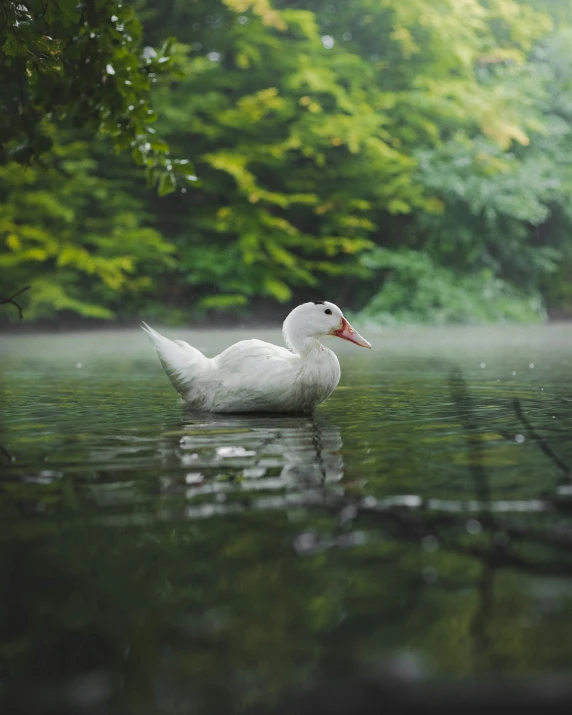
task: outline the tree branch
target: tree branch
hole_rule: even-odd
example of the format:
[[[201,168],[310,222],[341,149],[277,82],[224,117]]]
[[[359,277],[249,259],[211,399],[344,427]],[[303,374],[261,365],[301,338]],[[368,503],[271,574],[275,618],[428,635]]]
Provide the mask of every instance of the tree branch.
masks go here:
[[[5,304],[11,304],[15,306],[18,310],[20,319],[23,319],[23,314],[22,307],[14,299],[26,291],[30,289],[31,286],[26,286],[7,298],[0,300],[0,305]]]

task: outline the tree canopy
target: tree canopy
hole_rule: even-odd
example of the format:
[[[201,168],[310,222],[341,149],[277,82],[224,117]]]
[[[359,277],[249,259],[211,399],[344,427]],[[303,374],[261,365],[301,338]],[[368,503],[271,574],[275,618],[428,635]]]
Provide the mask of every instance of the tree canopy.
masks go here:
[[[572,308],[572,294],[567,277],[572,261],[571,148],[572,66],[566,49],[572,37],[572,3],[534,0],[355,0],[351,2],[256,0],[140,0],[128,6],[105,0],[84,3],[78,10],[72,2],[17,5],[3,0],[3,7],[25,25],[4,26],[0,134],[2,146],[0,229],[6,245],[0,255],[0,272],[9,284],[39,282],[28,315],[49,316],[63,310],[98,317],[148,315],[179,321],[209,310],[261,310],[261,306],[325,296],[377,320],[458,321],[539,318],[548,309]],[[163,199],[146,187],[128,157],[146,168],[148,182],[158,185]]]
[[[173,41],[165,38],[158,50],[142,46],[142,26],[131,6],[112,0],[89,0],[78,4],[76,0],[1,0],[0,11],[3,21],[0,27],[0,42],[3,58],[0,68],[0,158],[24,163],[41,157],[54,146],[49,124],[54,123],[79,129],[87,128],[110,138],[117,150],[128,149],[137,163],[145,166],[150,184],[159,183],[160,193],[166,193],[176,185],[177,174],[192,175],[188,162],[181,163],[170,158],[167,143],[156,138],[152,123],[157,118],[149,103],[149,91],[157,76],[176,73],[176,61],[171,51]]]

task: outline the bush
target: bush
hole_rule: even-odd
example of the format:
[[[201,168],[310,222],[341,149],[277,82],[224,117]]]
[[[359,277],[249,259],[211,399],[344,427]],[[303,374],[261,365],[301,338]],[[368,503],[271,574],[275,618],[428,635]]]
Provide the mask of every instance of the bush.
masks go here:
[[[377,248],[362,259],[369,269],[378,271],[383,278],[381,290],[375,295],[361,312],[360,318],[386,324],[421,324],[512,322],[537,322],[546,318],[540,295],[526,295],[492,274],[490,270],[482,270],[479,274],[458,277],[452,270],[436,265],[428,255],[417,251],[405,250],[392,251],[387,249]]]

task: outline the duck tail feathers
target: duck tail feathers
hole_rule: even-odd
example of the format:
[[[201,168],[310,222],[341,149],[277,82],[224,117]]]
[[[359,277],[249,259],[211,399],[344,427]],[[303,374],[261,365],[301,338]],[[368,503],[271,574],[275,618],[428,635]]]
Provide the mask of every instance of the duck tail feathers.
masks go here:
[[[195,379],[206,367],[208,360],[200,351],[181,340],[173,341],[163,336],[142,321],[141,326],[148,336],[156,350],[162,365],[173,386],[182,396],[186,396],[191,388]]]

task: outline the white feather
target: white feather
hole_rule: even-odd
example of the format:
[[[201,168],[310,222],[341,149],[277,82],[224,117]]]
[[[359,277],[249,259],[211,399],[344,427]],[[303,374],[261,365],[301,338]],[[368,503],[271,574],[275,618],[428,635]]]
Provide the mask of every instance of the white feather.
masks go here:
[[[148,335],[157,351],[160,360],[170,381],[178,392],[182,395],[191,390],[196,379],[207,367],[210,361],[198,350],[181,340],[173,341],[163,336],[146,324],[142,322],[142,328]]]

